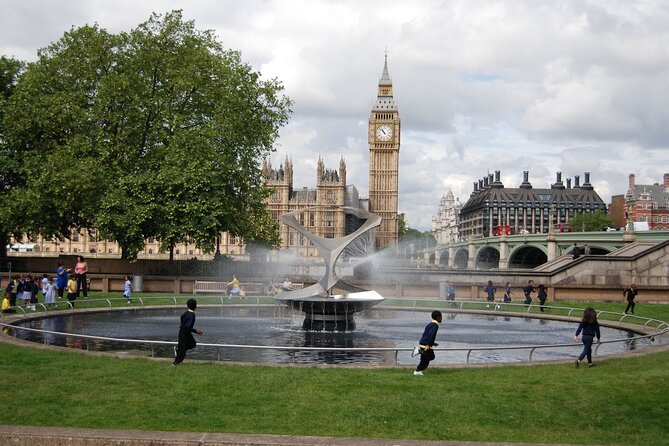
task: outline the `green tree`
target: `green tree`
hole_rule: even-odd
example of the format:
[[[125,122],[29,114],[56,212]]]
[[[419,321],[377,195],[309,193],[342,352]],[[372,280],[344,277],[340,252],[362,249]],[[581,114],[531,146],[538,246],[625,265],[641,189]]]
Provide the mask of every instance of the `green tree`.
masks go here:
[[[119,242],[126,258],[135,258],[149,236],[161,240],[166,251],[187,239],[209,252],[222,231],[272,244],[279,240],[275,225],[265,225],[270,220],[264,201],[269,192],[262,184],[260,161],[271,152],[280,127],[289,119],[291,101],[282,94],[283,87],[276,79],[264,80],[234,51],[224,50],[211,31],[198,31],[192,21],[184,21],[179,10],[161,16],[156,14],[130,32],[113,35],[93,25],[67,31],[62,39],[40,52],[38,62],[29,65],[9,103],[6,121],[12,146],[22,147],[22,176],[27,179],[24,187],[14,190],[10,215],[17,224],[13,232],[54,236],[68,235],[70,227],[99,229],[102,235]]]
[[[574,218],[570,222],[574,231],[593,232],[601,231],[606,229],[606,227],[614,227],[614,221],[604,213],[600,211],[590,213],[584,213],[576,214]]]
[[[5,141],[3,123],[4,110],[7,102],[14,92],[20,76],[25,66],[25,63],[16,59],[0,56],[0,168],[0,189],[3,196],[10,192],[19,182],[18,167],[14,161],[13,150],[5,145]],[[6,257],[6,248],[8,240],[8,235],[10,231],[7,219],[3,218],[3,213],[0,213],[0,258]]]
[[[408,249],[407,252],[413,252],[414,255],[421,250],[433,247],[436,245],[436,240],[430,230],[422,232],[410,227],[407,224],[398,239],[400,245],[408,248],[412,247],[414,250]]]

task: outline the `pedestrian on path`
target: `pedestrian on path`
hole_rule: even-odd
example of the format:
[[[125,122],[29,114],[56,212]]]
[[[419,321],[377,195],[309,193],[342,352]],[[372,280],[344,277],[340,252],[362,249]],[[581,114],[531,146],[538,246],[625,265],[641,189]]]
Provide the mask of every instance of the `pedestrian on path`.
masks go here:
[[[583,333],[581,339],[584,346],[582,353],[579,356],[575,363],[576,368],[580,368],[580,363],[587,355],[588,365],[590,367],[594,366],[592,359],[592,346],[595,335],[598,342],[601,342],[600,330],[595,310],[591,307],[587,307],[584,311],[583,317],[578,327],[574,337],[574,342],[577,342],[579,334]]]
[[[624,312],[626,315],[631,309],[631,313],[634,314],[635,302],[635,297],[638,293],[638,291],[635,284],[631,284],[631,286],[627,288],[623,291],[623,295],[627,297],[626,298],[628,303],[626,308]]]

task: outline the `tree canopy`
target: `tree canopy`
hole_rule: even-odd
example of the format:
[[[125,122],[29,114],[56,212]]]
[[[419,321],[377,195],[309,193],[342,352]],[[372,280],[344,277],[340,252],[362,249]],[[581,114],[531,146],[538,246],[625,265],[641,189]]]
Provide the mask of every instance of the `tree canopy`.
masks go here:
[[[17,179],[0,200],[4,212],[0,223],[10,235],[68,236],[72,228],[93,228],[121,245],[124,257],[134,258],[149,237],[161,240],[165,250],[186,239],[210,252],[219,233],[226,231],[252,241],[276,244],[279,234],[264,204],[269,191],[263,186],[260,163],[271,151],[279,130],[288,121],[291,103],[278,79],[265,80],[243,60],[239,52],[224,49],[211,31],[198,31],[192,21],[184,21],[179,10],[162,16],[155,14],[131,31],[113,35],[96,25],[71,29],[58,41],[39,51],[37,62],[29,63],[5,102],[0,103],[2,112],[1,169],[12,169]]]
[[[602,231],[609,227],[615,226],[613,220],[601,211],[596,211],[598,212],[576,214],[570,222],[574,231],[587,232],[593,232]]]

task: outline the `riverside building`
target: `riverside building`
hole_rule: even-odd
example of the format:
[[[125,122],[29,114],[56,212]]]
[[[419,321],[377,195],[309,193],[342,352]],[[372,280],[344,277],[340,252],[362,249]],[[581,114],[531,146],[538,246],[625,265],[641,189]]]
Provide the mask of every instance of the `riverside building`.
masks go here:
[[[576,214],[600,211],[606,212],[606,205],[595,191],[590,182],[590,174],[586,171],[584,184],[580,185],[580,177],[576,174],[573,186],[569,177],[566,186],[562,180],[562,173],[558,171],[555,182],[548,188],[534,188],[529,180],[529,172],[524,170],[522,183],[516,188],[507,188],[500,180],[500,171],[495,171],[494,175],[490,174],[474,183],[473,191],[468,200],[462,207],[459,218],[459,232],[461,240],[468,240],[500,234],[499,227],[508,228],[509,234],[536,233],[548,233],[549,231],[564,230]]]

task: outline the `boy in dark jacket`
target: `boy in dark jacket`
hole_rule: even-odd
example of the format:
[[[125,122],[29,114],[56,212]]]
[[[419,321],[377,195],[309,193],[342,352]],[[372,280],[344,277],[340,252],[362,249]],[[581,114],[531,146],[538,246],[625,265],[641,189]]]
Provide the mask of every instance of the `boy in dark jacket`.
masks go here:
[[[181,315],[180,322],[181,322],[178,337],[178,345],[175,349],[175,357],[173,365],[179,365],[185,358],[187,351],[196,347],[196,342],[192,333],[196,333],[202,337],[203,331],[194,329],[195,319],[195,312],[197,305],[196,299],[190,298],[187,302],[187,310]]]
[[[423,371],[428,367],[431,360],[435,359],[433,348],[439,345],[435,341],[439,326],[442,321],[442,313],[436,310],[431,313],[432,320],[425,328],[422,336],[419,341],[420,355],[420,361],[414,373],[415,376],[423,376]]]

